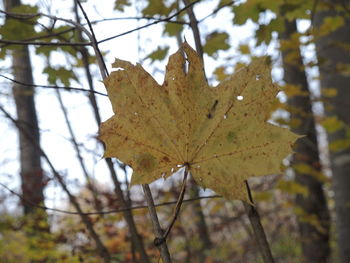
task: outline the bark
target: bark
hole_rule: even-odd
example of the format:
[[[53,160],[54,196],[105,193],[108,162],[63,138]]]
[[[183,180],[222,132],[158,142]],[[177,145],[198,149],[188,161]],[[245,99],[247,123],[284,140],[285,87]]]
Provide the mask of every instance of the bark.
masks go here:
[[[34,91],[33,87],[23,86],[16,83],[13,86],[13,95],[16,107],[18,121],[21,127],[19,130],[20,164],[21,185],[23,198],[23,206],[25,214],[32,214],[36,213],[35,205],[41,205],[44,201],[44,178],[41,163],[40,153],[36,147],[34,147],[32,141],[39,145],[40,141],[40,137],[34,97]],[[32,68],[28,48],[25,46],[21,46],[12,52],[12,62],[13,75],[15,80],[24,83],[33,84]],[[9,11],[13,8],[21,4],[19,0],[4,0],[5,11]],[[44,219],[46,213],[40,212],[42,219]],[[30,135],[30,138],[26,137],[21,130]]]
[[[296,182],[306,188],[309,194],[305,195],[299,194],[296,197],[296,205],[301,208],[302,214],[298,218],[302,247],[302,262],[313,263],[323,263],[328,262],[330,253],[329,242],[329,230],[330,222],[328,208],[323,188],[323,183],[313,174],[322,172],[319,157],[317,137],[310,96],[306,75],[304,69],[298,44],[294,48],[286,49],[282,48],[282,53],[284,73],[284,79],[286,83],[300,87],[300,95],[296,95],[288,97],[288,104],[290,111],[292,121],[296,120],[301,124],[295,125],[291,124],[291,128],[295,133],[306,136],[297,141],[294,149],[295,153],[292,158],[292,166],[294,170]],[[291,39],[292,35],[297,32],[296,22],[285,20],[285,31],[280,35],[281,40],[286,40]],[[296,168],[301,165],[305,165],[312,169],[310,173],[304,172]],[[305,219],[305,217],[312,216],[317,218],[317,225]],[[290,63],[287,57],[292,54],[295,59]]]
[[[325,105],[325,114],[329,117],[335,117],[343,123],[342,127],[334,132],[327,131],[328,135],[329,145],[340,143],[336,149],[330,148],[330,154],[335,205],[336,215],[336,227],[338,239],[339,262],[344,263],[349,262],[350,254],[350,190],[350,140],[349,136],[350,114],[349,110],[350,92],[349,86],[350,80],[349,75],[345,75],[338,71],[340,64],[350,66],[350,54],[348,50],[344,48],[344,45],[350,45],[350,26],[349,11],[350,5],[345,1],[320,1],[318,8],[319,11],[315,13],[314,21],[315,31],[321,26],[325,18],[330,17],[340,16],[344,18],[344,24],[329,34],[319,37],[316,36],[316,48],[319,65],[321,89],[324,95],[330,88],[337,89],[337,94],[332,97],[324,97]]]

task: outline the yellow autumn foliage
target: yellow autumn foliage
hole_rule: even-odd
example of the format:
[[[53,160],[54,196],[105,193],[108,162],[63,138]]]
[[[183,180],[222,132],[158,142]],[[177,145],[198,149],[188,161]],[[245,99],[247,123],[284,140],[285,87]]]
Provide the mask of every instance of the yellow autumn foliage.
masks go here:
[[[170,57],[167,65],[164,83],[160,86],[140,65],[117,59],[112,67],[120,69],[115,71],[104,81],[115,114],[100,126],[100,138],[106,145],[105,157],[116,157],[133,168],[132,184],[150,183],[162,176],[168,176],[182,167],[187,166],[197,183],[205,188],[210,188],[229,199],[248,200],[244,182],[247,178],[280,172],[280,161],[291,152],[291,146],[298,137],[287,129],[267,123],[273,103],[279,90],[271,81],[270,68],[265,58],[256,59],[248,66],[241,69],[215,87],[209,87],[205,77],[202,62],[197,53],[185,42],[180,49]],[[184,69],[187,60],[189,69]]]

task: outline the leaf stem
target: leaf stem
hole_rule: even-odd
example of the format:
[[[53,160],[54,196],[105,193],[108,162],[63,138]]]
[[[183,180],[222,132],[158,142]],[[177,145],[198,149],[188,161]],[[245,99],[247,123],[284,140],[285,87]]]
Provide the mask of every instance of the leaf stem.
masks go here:
[[[185,166],[184,176],[182,185],[179,197],[175,207],[172,219],[165,233],[164,234],[163,238],[166,240],[177,218],[181,208],[183,201],[186,188],[186,184],[188,175],[188,168],[189,167]]]
[[[244,201],[243,202],[244,207],[249,219],[251,225],[253,229],[256,240],[264,263],[275,263],[275,261],[272,255],[270,246],[269,245],[264,229],[261,223],[259,214],[254,203],[250,188],[247,180],[245,180],[245,182],[247,190],[250,203],[250,204]]]

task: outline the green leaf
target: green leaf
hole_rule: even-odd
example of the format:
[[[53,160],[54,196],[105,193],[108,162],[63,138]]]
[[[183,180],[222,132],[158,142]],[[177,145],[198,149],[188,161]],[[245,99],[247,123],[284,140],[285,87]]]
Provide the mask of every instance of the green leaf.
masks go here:
[[[257,41],[256,45],[258,46],[264,43],[267,45],[271,42],[273,34],[273,32],[281,33],[285,30],[284,23],[284,18],[279,16],[279,17],[272,19],[271,20],[268,24],[260,24],[259,23],[258,28],[255,32],[255,37]],[[295,47],[295,45],[292,46]]]
[[[207,36],[205,45],[203,47],[203,51],[209,55],[210,56],[214,55],[216,53],[220,50],[228,50],[230,47],[229,43],[228,45],[229,35],[225,32],[219,32],[215,31]]]
[[[216,68],[213,73],[215,76],[216,80],[221,81],[222,81],[228,77],[229,77],[229,74],[227,74],[226,69],[226,67],[224,66],[220,66]]]
[[[328,133],[332,133],[336,132],[345,127],[345,123],[340,120],[335,116],[331,116],[323,119],[321,123],[323,127],[327,130]]]
[[[298,183],[294,181],[292,181],[280,180],[277,185],[277,189],[278,188],[283,191],[292,194],[299,194],[305,196],[307,196],[309,193],[308,189],[305,186]]]
[[[150,58],[152,62],[156,61],[157,60],[163,60],[166,56],[168,53],[169,49],[168,45],[167,47],[163,47],[163,48],[159,46],[156,50],[147,56],[146,59]]]
[[[37,33],[38,36],[44,36],[52,34],[57,36],[46,37],[41,40],[41,41],[48,42],[53,42],[54,39],[57,42],[68,42],[72,40],[75,36],[74,31],[72,31],[64,32],[68,30],[72,28],[68,26],[61,26],[48,31],[47,30]],[[44,45],[36,47],[36,54],[42,54],[46,56],[49,56],[52,51],[62,51],[66,52],[76,58],[77,56],[77,49],[71,46],[47,46]],[[56,35],[59,34],[58,36]]]
[[[233,2],[230,0],[220,0],[219,4],[218,4],[217,8],[223,7],[223,6],[231,4]]]
[[[22,40],[36,36],[36,32],[34,27],[38,18],[36,15],[35,17],[28,19],[7,18],[6,19],[4,25],[0,29],[0,34],[2,39],[11,40]],[[26,14],[31,14],[38,13],[38,8],[35,6],[25,5],[21,5],[11,9],[11,12],[15,13]]]
[[[344,17],[342,16],[334,16],[332,17],[327,17],[323,20],[323,24],[318,28],[316,32],[315,32],[318,37],[327,35],[335,31],[340,27],[344,25],[345,21]]]
[[[131,4],[129,0],[117,0],[115,1],[114,10],[117,10],[123,12],[125,8],[125,7],[130,6],[131,6]]]
[[[158,15],[163,16],[168,16],[173,9],[175,9],[176,5],[176,3],[171,4],[169,7],[166,6],[163,0],[147,0],[148,4],[142,11],[142,13],[143,15],[152,16]]]
[[[183,28],[183,25],[182,24],[170,23],[166,23],[164,27],[164,33],[170,36],[175,36],[181,32],[182,32]]]
[[[253,22],[257,22],[259,18],[260,13],[262,10],[260,7],[259,1],[255,0],[249,0],[237,6],[233,6],[234,17],[233,22],[234,20],[234,24],[241,25],[245,24],[250,18]]]
[[[312,10],[314,3],[314,1],[310,0],[288,0],[286,3],[281,6],[281,14],[290,21],[296,19],[310,19],[310,11]]]
[[[50,84],[55,85],[57,84],[57,81],[60,81],[63,85],[68,86],[70,86],[70,81],[73,80],[77,80],[77,78],[74,73],[73,70],[64,68],[65,67],[52,68],[54,67],[46,67],[42,72],[48,74],[48,81]]]
[[[248,55],[246,54],[251,54],[251,53],[249,45],[243,44],[239,46],[239,50],[241,54],[243,54]]]
[[[279,13],[280,9],[283,4],[285,4],[286,0],[263,0],[259,2],[259,4],[262,8],[263,9],[270,10],[275,13]]]

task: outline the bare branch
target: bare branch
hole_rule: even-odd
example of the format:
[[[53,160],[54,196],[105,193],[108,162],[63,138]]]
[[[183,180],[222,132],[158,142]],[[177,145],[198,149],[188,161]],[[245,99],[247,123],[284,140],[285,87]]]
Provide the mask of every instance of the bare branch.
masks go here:
[[[264,263],[273,263],[275,262],[273,257],[271,251],[263,226],[262,226],[259,214],[255,206],[249,185],[247,181],[245,181],[248,194],[249,198],[250,204],[246,202],[242,201],[250,222],[253,229],[256,240]]]
[[[122,17],[108,18],[96,20],[91,21],[91,24],[96,24],[102,22],[114,21],[121,20],[151,20],[160,22],[164,22],[163,19],[153,17],[145,16],[141,16],[137,17]],[[184,25],[188,25],[190,24],[183,21],[180,21],[168,20],[167,23],[171,23]]]
[[[164,263],[170,263],[172,262],[168,248],[164,236],[163,231],[159,222],[159,221],[154,203],[151,191],[148,184],[143,184],[142,186],[145,196],[146,201],[148,205],[148,208],[155,235],[154,244],[160,251],[162,259]]]
[[[64,86],[46,85],[42,85],[32,84],[21,82],[14,79],[8,77],[4,75],[0,74],[0,77],[2,77],[14,83],[15,83],[28,87],[48,88],[51,89],[61,89],[71,91],[80,91],[97,94],[103,96],[108,96],[107,94],[103,93],[93,90],[89,90],[81,88],[77,88]]]
[[[176,12],[172,15],[166,18],[161,19],[145,25],[136,28],[122,33],[105,39],[98,41],[98,44],[114,39],[120,37],[134,32],[154,25],[163,22],[168,22],[173,18],[177,16],[187,9],[188,8],[189,8],[201,1],[203,0],[197,0],[190,3],[183,8]]]
[[[19,198],[24,202],[25,202],[30,205],[42,209],[60,213],[64,214],[75,215],[79,215],[79,213],[74,211],[70,211],[54,208],[49,207],[41,205],[37,205],[33,203],[29,200],[27,200],[20,194],[11,189],[4,184],[0,182],[0,185],[11,193]],[[147,209],[149,207],[146,205],[141,205],[137,206],[129,207],[113,210],[102,211],[82,212],[82,214],[89,215],[115,214],[133,210]],[[205,196],[201,197],[185,199],[184,198],[183,203],[188,203],[201,200],[203,199],[207,199],[222,198],[222,196],[216,195],[208,195],[210,196]],[[156,207],[160,207],[164,206],[175,205],[178,201],[179,200],[175,200],[173,201],[165,202],[153,205]]]
[[[93,38],[90,39],[93,44],[93,46],[95,50],[96,56],[99,57],[105,72],[106,76],[110,75],[109,74],[105,63],[101,52],[98,46],[97,40],[92,26],[90,21],[84,9],[79,0],[75,0],[82,12],[86,21],[87,21],[91,33],[91,37]]]
[[[6,44],[1,46],[2,48],[6,45],[31,45],[50,46],[91,46],[91,42],[77,42],[73,43],[69,42],[48,42],[38,41],[14,40],[10,40],[0,39],[0,43]]]
[[[208,18],[216,14],[221,10],[226,7],[232,6],[236,1],[232,1],[226,4],[224,4],[218,7],[211,13],[199,20],[198,19],[198,23],[200,23],[207,19]]]

